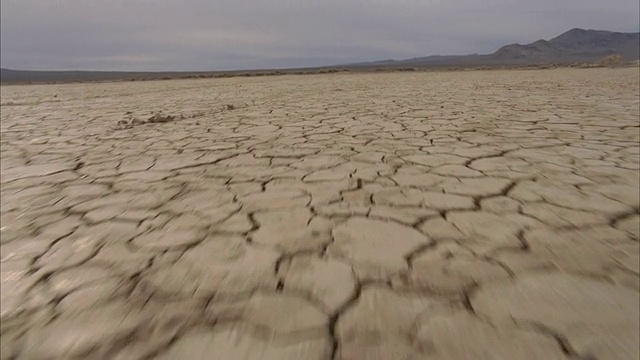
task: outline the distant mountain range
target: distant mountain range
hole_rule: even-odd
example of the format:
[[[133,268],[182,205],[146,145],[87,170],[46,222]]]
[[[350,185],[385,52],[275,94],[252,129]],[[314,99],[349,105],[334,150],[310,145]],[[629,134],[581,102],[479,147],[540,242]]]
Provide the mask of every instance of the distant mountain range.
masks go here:
[[[431,56],[400,60],[388,60],[345,65],[351,67],[413,67],[436,66],[526,65],[541,64],[579,63],[596,62],[607,56],[617,54],[627,61],[640,59],[640,33],[625,33],[596,30],[587,30],[574,28],[550,40],[539,40],[526,45],[518,44],[505,45],[493,53],[489,54],[476,54],[456,56]]]
[[[553,64],[590,63],[599,61],[608,55],[619,55],[626,61],[640,60],[640,33],[626,33],[575,28],[549,40],[539,40],[529,44],[507,44],[491,54],[480,54],[443,56],[439,55],[400,60],[386,60],[313,68],[269,70],[203,72],[116,72],[94,71],[36,71],[0,69],[0,82],[5,83],[28,83],[121,80],[140,80],[184,78],[297,74],[332,72],[340,70],[365,70],[383,68],[411,68],[493,66],[511,66]]]

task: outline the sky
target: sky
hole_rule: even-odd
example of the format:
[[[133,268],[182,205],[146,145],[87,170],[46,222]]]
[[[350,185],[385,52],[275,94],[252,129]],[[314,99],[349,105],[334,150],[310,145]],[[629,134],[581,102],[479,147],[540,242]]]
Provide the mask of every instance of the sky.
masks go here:
[[[388,59],[402,59],[422,56],[479,53],[491,53],[504,44],[532,42],[540,38],[549,39],[574,27],[629,32],[639,32],[640,4],[637,0],[336,0],[1,0],[0,61],[3,68],[37,70],[196,71],[306,67]]]

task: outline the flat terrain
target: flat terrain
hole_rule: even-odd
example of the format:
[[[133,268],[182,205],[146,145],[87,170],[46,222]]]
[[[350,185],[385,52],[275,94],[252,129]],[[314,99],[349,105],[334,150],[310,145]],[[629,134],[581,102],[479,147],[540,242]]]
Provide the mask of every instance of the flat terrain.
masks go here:
[[[543,359],[622,360],[639,358],[640,82],[638,68],[614,69],[319,75],[98,84],[2,87],[1,126],[1,301],[2,359],[394,359]]]

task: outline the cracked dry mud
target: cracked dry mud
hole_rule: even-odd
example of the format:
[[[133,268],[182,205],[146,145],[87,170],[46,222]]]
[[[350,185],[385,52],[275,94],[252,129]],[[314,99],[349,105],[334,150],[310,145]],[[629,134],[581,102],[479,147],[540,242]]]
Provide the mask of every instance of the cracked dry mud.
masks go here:
[[[156,82],[2,87],[1,174],[2,359],[452,359],[573,359],[622,360],[639,358],[639,234],[640,102],[638,69],[618,69],[294,76]],[[148,118],[159,112],[173,116],[170,121],[118,125],[124,118]]]

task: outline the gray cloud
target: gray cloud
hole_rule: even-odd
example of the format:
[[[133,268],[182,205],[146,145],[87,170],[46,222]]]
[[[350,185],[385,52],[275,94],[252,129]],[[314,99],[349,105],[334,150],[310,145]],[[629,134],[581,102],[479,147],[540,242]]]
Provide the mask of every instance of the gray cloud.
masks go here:
[[[506,43],[529,42],[542,38],[549,38],[574,27],[623,31],[638,31],[640,11],[638,0],[537,0],[396,0],[160,0],[1,0],[1,67],[26,69],[149,70],[214,70],[314,66],[391,58],[404,58],[440,54],[487,53]]]

